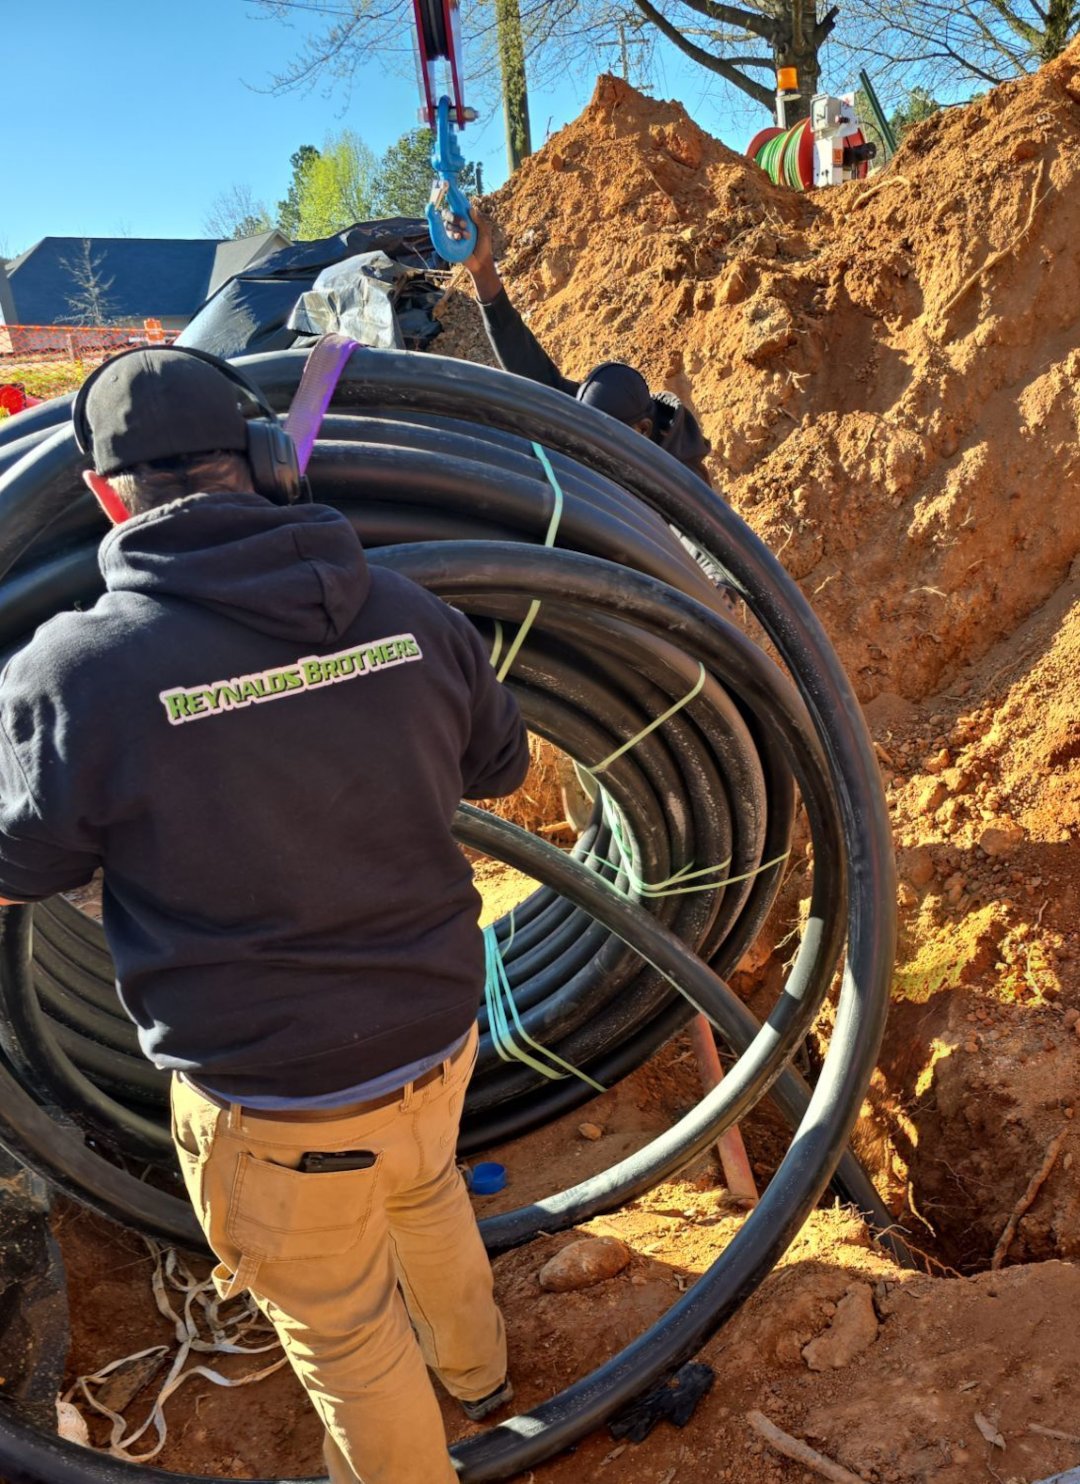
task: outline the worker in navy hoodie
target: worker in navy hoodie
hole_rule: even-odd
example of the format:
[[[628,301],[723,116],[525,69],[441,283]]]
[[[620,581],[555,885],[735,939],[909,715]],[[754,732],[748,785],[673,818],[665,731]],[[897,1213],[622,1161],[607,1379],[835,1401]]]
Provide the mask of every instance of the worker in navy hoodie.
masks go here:
[[[333,1484],[451,1484],[455,1476],[427,1366],[476,1420],[510,1400],[505,1341],[488,1262],[455,1161],[456,1134],[475,1054],[484,959],[472,873],[450,832],[459,799],[508,794],[525,778],[528,739],[513,696],[497,682],[480,638],[464,617],[395,572],[370,567],[349,520],[323,504],[280,505],[254,491],[238,389],[218,369],[176,348],[130,352],[105,365],[84,400],[95,470],[84,477],[115,525],[99,548],[106,593],[86,612],[66,612],[45,623],[0,676],[0,894],[6,903],[33,902],[84,884],[102,867],[104,928],[115,961],[119,994],[149,1059],[172,1072],[173,1131],[183,1178],[218,1264],[214,1277],[223,1296],[248,1288],[270,1319],[326,1428],[326,1459]]]

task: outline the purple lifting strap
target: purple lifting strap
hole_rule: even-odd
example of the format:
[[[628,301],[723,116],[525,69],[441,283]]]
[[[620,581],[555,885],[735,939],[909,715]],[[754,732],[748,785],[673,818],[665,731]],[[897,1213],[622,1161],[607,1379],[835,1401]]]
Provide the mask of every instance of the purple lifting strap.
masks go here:
[[[322,337],[311,350],[284,425],[296,445],[300,472],[305,473],[322,422],[340,377],[351,355],[360,343],[344,335],[331,333]]]

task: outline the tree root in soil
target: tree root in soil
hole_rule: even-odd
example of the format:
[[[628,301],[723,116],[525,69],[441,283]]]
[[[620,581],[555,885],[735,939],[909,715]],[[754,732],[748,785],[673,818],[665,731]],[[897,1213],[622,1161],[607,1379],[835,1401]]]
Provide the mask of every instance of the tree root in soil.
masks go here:
[[[909,187],[911,183],[908,177],[901,175],[889,177],[873,186],[859,196],[853,204],[853,210],[864,206],[872,199],[887,187],[899,184]]]
[[[947,301],[940,311],[941,326],[947,329],[947,321],[952,311],[966,296],[975,285],[998,263],[1012,254],[1025,238],[1033,225],[1038,208],[1047,197],[1039,194],[1046,170],[1046,159],[1040,161],[1033,188],[1027,217],[1023,226],[1013,239],[1003,248],[991,254],[978,269],[973,272]]]
[[[834,1484],[864,1484],[860,1477],[779,1428],[760,1412],[755,1410],[747,1413],[747,1420],[751,1426],[775,1451],[813,1471]]]
[[[1047,1147],[1043,1162],[1012,1211],[994,1251],[991,1261],[991,1270],[998,1270],[1004,1261],[1016,1233],[1020,1221],[1030,1208],[1053,1169],[1071,1125],[1067,1122]]]

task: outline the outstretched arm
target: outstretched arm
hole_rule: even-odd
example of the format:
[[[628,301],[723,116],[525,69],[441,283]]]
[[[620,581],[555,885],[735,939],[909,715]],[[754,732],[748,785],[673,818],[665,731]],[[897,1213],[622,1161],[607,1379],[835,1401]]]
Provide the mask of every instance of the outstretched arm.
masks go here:
[[[463,262],[472,277],[490,343],[501,368],[573,396],[579,384],[563,377],[512,304],[503,286],[494,261],[490,221],[473,205],[470,214],[477,227],[477,246],[475,252]],[[450,235],[462,235],[460,221],[457,230],[451,225]]]
[[[470,216],[477,229],[477,241],[475,251],[463,262],[472,278],[478,299],[482,305],[493,300],[504,290],[494,259],[491,223],[473,203],[470,209]],[[461,218],[454,217],[448,230],[450,236],[459,239],[465,235],[465,224]]]

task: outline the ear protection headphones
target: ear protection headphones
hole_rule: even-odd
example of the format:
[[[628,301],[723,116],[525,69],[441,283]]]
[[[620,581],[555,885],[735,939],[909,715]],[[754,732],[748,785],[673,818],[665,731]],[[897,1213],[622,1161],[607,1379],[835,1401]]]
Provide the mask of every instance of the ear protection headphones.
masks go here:
[[[239,391],[247,430],[246,454],[252,473],[254,491],[275,503],[283,506],[310,500],[310,491],[301,473],[295,444],[262,391],[229,363],[203,350],[192,347],[160,347],[182,353],[211,365]],[[86,412],[87,395],[102,372],[122,356],[153,351],[156,347],[134,347],[102,363],[80,387],[72,408],[72,425],[77,446],[83,454],[93,455],[93,438]]]

